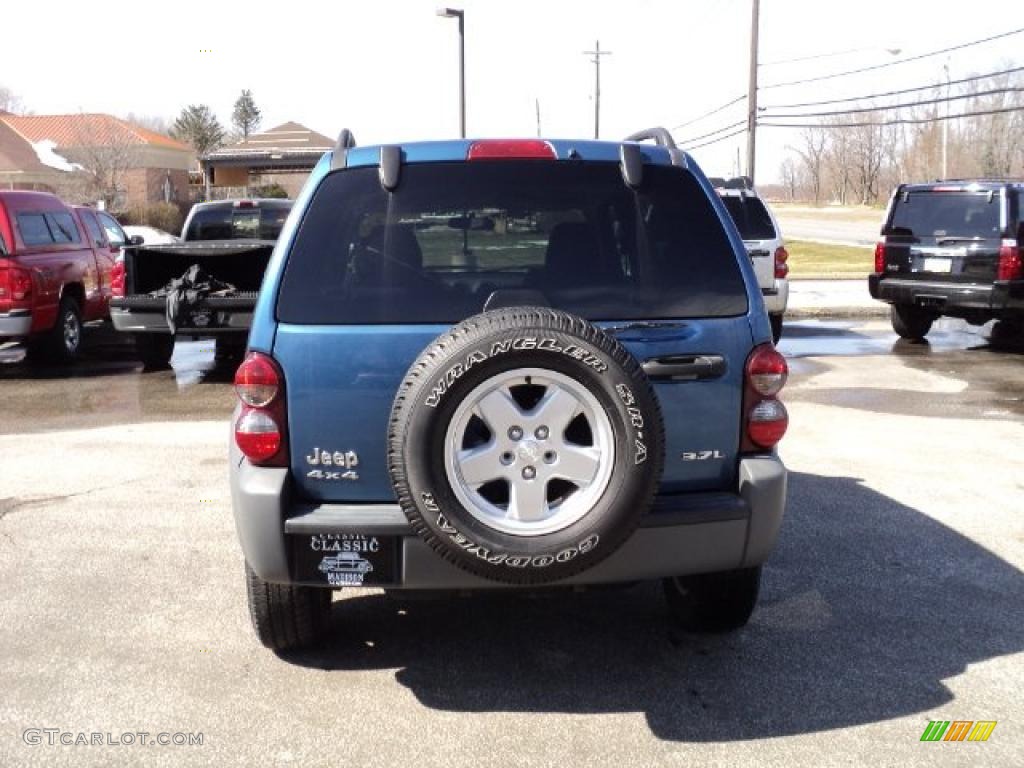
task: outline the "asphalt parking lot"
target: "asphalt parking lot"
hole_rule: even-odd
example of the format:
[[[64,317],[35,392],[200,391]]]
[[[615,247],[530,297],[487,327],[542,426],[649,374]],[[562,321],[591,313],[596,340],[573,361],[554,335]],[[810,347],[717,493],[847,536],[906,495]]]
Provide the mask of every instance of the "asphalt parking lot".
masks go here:
[[[281,658],[259,647],[248,625],[241,562],[230,510],[226,468],[231,369],[214,363],[210,343],[178,344],[173,371],[143,373],[124,348],[101,340],[72,371],[32,369],[0,349],[0,389],[5,407],[0,435],[0,765],[108,765],[146,761],[159,765],[794,765],[1018,765],[1024,762],[1024,516],[1024,352],[990,349],[984,337],[955,321],[941,320],[925,345],[903,343],[880,321],[805,321],[788,325],[782,345],[793,371],[785,396],[792,423],[781,452],[792,473],[789,506],[777,552],[768,563],[760,605],[747,629],[724,637],[682,634],[668,625],[658,586],[538,597],[498,596],[400,602],[373,590],[353,590],[334,602],[334,641],[323,650]],[[202,732],[202,746],[31,746],[22,737],[29,727],[73,732]],[[987,743],[920,743],[921,732],[930,719],[999,721]]]

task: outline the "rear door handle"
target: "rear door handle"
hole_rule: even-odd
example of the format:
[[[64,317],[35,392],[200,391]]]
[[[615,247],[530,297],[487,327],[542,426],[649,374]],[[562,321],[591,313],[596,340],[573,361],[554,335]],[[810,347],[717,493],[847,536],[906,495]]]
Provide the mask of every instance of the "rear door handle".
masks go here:
[[[701,355],[674,355],[648,359],[642,363],[642,370],[653,380],[703,380],[719,378],[726,372],[726,363],[724,358],[720,355],[699,354]]]

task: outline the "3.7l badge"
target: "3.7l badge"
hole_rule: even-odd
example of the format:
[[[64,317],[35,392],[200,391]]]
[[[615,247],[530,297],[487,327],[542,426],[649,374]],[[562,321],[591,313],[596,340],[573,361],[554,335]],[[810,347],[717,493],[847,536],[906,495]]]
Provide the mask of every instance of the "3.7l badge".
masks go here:
[[[359,476],[355,468],[359,463],[358,456],[355,451],[332,451],[315,447],[313,451],[305,457],[307,465],[318,468],[308,471],[306,476],[308,479],[333,481],[348,480],[358,480]]]

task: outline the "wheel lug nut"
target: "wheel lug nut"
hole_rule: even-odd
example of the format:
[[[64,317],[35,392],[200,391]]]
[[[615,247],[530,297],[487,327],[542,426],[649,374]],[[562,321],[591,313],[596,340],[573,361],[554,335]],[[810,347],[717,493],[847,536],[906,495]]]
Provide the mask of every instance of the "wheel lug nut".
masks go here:
[[[505,465],[511,465],[514,461],[514,454],[511,452],[505,452],[501,454],[500,459],[501,463]]]
[[[535,438],[542,440],[547,439],[549,432],[548,428],[545,426],[539,426],[535,431]]]
[[[549,464],[553,463],[557,458],[557,454],[553,451],[548,451],[544,453],[544,461]]]
[[[508,434],[509,438],[515,441],[521,440],[524,434],[522,428],[518,426],[513,426],[508,430]]]
[[[527,480],[533,480],[536,476],[536,469],[532,466],[527,466],[523,468],[522,473],[523,478]]]

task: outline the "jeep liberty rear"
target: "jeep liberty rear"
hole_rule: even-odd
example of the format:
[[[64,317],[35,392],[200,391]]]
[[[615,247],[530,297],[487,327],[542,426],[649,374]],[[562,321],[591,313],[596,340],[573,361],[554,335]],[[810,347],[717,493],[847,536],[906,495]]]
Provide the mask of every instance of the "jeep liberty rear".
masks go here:
[[[343,141],[316,168],[286,225],[256,309],[248,356],[235,377],[239,398],[230,458],[233,507],[246,562],[250,609],[261,642],[276,649],[314,643],[324,631],[331,587],[357,585],[397,590],[579,585],[661,578],[677,618],[692,627],[740,627],[752,612],[762,565],[773,545],[784,508],[785,470],[773,450],[786,428],[786,411],[776,397],[786,378],[785,361],[774,351],[760,290],[733,223],[694,162],[662,139],[656,148],[630,142],[459,141],[356,148]]]

